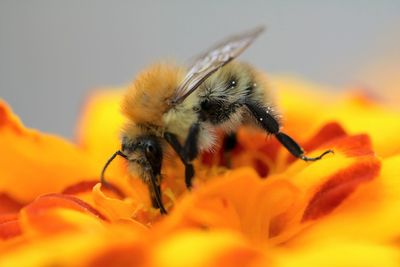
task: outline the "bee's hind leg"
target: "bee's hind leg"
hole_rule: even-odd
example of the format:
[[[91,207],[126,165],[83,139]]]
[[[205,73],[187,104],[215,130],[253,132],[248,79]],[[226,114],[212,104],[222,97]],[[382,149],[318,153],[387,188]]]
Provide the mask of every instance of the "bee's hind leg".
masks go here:
[[[257,103],[251,102],[246,102],[245,104],[249,110],[256,119],[263,129],[269,133],[274,134],[278,141],[294,156],[305,161],[315,161],[319,160],[324,156],[329,153],[333,153],[333,150],[327,150],[318,156],[316,157],[308,157],[304,155],[304,151],[302,147],[292,138],[286,134],[280,131],[280,126],[277,120],[270,113],[266,108],[261,105]]]
[[[187,188],[190,189],[192,186],[192,180],[194,176],[194,168],[191,162],[198,154],[198,137],[200,129],[199,123],[194,123],[189,130],[189,132],[185,142],[184,146],[181,145],[178,140],[176,135],[168,132],[164,133],[164,137],[178,155],[181,160],[185,166],[185,183]]]

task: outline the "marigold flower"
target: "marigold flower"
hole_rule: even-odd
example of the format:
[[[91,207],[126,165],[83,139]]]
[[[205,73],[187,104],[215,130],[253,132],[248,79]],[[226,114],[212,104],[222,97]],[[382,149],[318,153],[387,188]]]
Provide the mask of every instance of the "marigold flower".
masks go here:
[[[147,188],[139,179],[128,174],[123,159],[116,159],[107,171],[109,186],[103,186],[98,183],[98,176],[108,157],[120,146],[118,136],[123,119],[119,112],[121,90],[113,89],[95,92],[89,97],[77,131],[77,145],[61,138],[25,128],[4,101],[0,101],[0,144],[3,154],[0,160],[0,266],[283,266],[400,266],[399,240],[400,236],[400,143],[397,138],[400,131],[399,111],[386,107],[378,101],[356,91],[350,94],[328,92],[315,85],[288,77],[278,78],[273,79],[280,90],[278,96],[283,115],[285,130],[298,140],[310,156],[317,155],[327,149],[334,149],[335,154],[326,156],[323,160],[311,163],[296,160],[281,145],[261,131],[242,127],[238,133],[238,144],[229,154],[219,146],[213,153],[205,153],[194,163],[197,173],[193,191],[189,192],[185,189],[182,164],[174,157],[166,161],[163,168],[164,181],[162,185],[164,202],[170,213],[163,217],[151,206]]]

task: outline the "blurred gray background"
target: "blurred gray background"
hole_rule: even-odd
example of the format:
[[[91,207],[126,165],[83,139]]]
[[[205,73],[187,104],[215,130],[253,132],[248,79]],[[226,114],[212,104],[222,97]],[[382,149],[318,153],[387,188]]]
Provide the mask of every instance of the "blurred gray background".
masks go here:
[[[378,80],[374,75],[376,68],[395,77],[400,60],[400,0],[364,1],[275,1],[116,1],[40,0],[34,1],[0,0],[0,98],[6,99],[27,126],[73,138],[76,119],[86,96],[91,89],[108,86],[117,86],[130,82],[138,71],[158,59],[175,58],[182,62],[228,35],[262,24],[267,25],[268,30],[241,58],[271,73],[292,73],[317,82],[327,83],[340,87],[356,84],[371,86]]]

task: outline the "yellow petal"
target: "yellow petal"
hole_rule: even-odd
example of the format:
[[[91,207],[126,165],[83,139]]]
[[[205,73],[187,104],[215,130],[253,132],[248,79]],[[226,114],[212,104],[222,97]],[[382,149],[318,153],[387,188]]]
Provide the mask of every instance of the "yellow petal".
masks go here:
[[[120,103],[122,95],[121,88],[111,88],[104,91],[98,91],[94,92],[88,97],[83,114],[78,124],[77,137],[78,143],[88,154],[93,160],[104,165],[114,152],[120,148],[120,131],[124,120],[120,110]],[[125,172],[123,168],[125,161],[118,158],[109,166],[106,175],[114,182],[113,178],[123,175]]]
[[[400,153],[400,145],[398,134],[400,131],[400,110],[388,107],[383,103],[375,101],[359,91],[354,91],[350,93],[337,93],[327,86],[315,84],[298,79],[286,77],[275,77],[273,80],[274,87],[279,89],[279,106],[283,112],[283,121],[284,129],[290,134],[301,139],[308,136],[326,122],[335,121],[339,122],[349,134],[367,134],[371,137],[374,148],[378,155],[386,157]]]
[[[200,231],[182,231],[156,245],[153,256],[153,262],[152,266],[177,267],[184,267],[188,266],[195,267],[210,266],[208,267],[227,266],[254,266],[254,264],[262,259],[266,262],[266,255],[248,245],[246,241],[234,232],[224,231],[214,231],[210,232]]]
[[[398,248],[377,243],[367,242],[361,242],[356,240],[346,239],[335,239],[334,237],[328,240],[321,239],[319,243],[315,243],[311,246],[306,246],[296,250],[294,249],[287,249],[274,251],[274,266],[279,267],[307,267],[311,266],[342,267],[376,267],[380,266],[391,267],[396,267],[400,266],[400,254]],[[333,232],[331,236],[335,236]]]

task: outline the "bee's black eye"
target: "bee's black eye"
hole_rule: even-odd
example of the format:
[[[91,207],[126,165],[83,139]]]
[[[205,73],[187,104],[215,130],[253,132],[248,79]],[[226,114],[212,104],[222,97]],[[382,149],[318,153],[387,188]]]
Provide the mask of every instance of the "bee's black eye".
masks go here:
[[[146,147],[146,153],[153,154],[155,151],[155,149],[153,145],[151,144],[147,144]]]
[[[137,148],[139,152],[139,153],[143,153],[146,158],[151,161],[158,160],[162,159],[162,149],[161,145],[158,140],[155,136],[145,136],[140,138],[140,140],[137,140]]]

